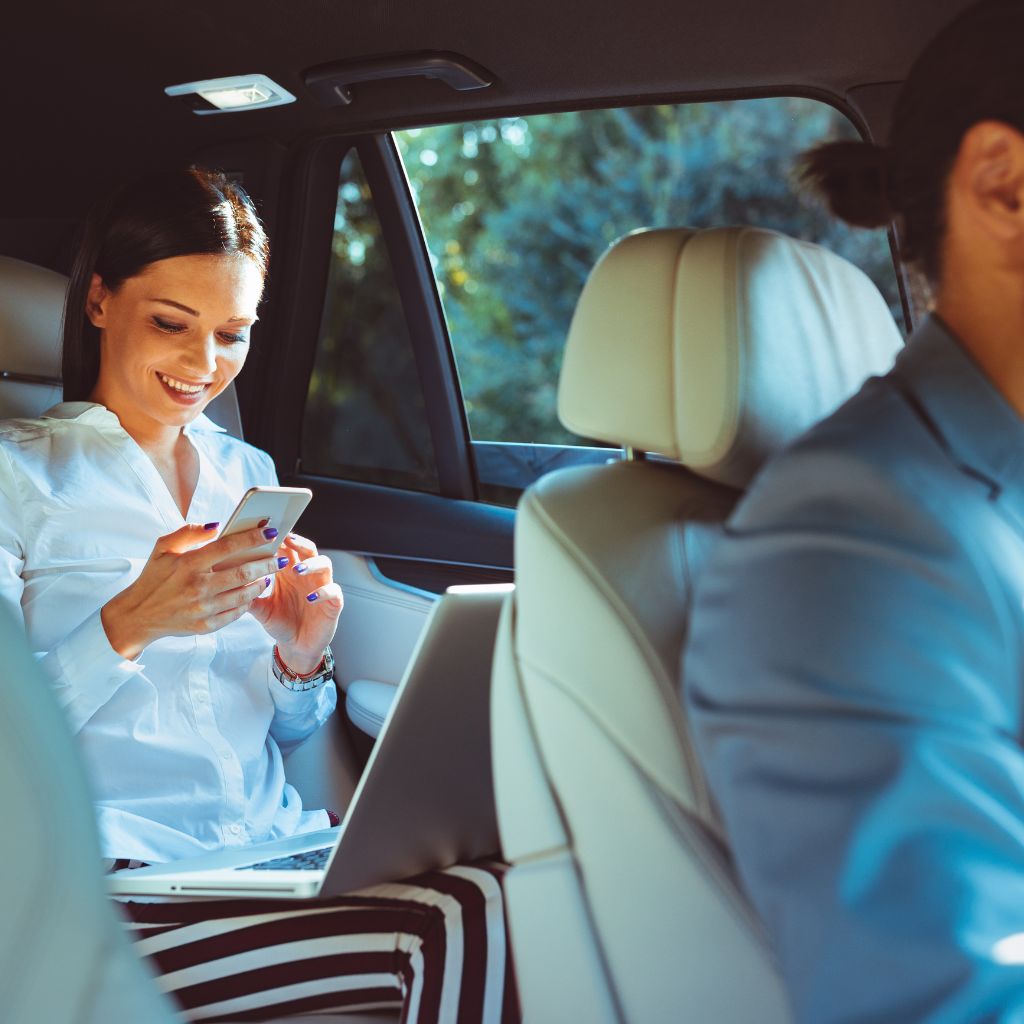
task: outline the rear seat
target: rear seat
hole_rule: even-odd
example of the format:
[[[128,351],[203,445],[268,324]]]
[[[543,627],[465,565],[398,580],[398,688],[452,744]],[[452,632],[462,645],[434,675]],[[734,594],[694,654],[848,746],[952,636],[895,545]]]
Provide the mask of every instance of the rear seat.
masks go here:
[[[505,606],[495,658],[492,707],[494,769],[499,826],[505,857],[513,865],[505,881],[512,942],[526,1020],[603,1022],[680,1020],[766,1023],[788,1021],[789,1011],[772,955],[732,871],[726,844],[689,739],[680,701],[678,674],[694,580],[733,504],[767,457],[848,398],[868,375],[887,370],[902,342],[884,301],[864,274],[825,250],[766,231],[736,228],[695,232],[684,229],[640,232],[621,240],[599,261],[582,293],[570,330],[560,382],[559,416],[576,434],[669,458],[557,471],[530,488],[520,501],[516,537],[517,592]]]

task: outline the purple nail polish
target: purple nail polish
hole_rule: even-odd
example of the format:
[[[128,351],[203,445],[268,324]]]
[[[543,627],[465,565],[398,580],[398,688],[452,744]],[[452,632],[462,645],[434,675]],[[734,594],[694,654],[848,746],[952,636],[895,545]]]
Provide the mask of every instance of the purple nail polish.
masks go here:
[[[269,587],[271,584],[271,576],[270,578],[269,576],[264,578],[264,588]]]
[[[264,537],[268,540],[274,540],[278,535],[278,529],[271,527],[270,528],[264,529],[263,532]]]
[[[308,571],[308,567],[303,563],[297,563],[294,567],[294,571],[299,574],[302,574]]]
[[[216,529],[220,525],[218,521],[204,524],[203,529],[209,531]]]
[[[318,600],[318,595],[315,591],[307,596],[307,602],[313,602]]]
[[[284,556],[279,556],[277,559],[277,565],[279,569],[283,568],[287,566],[289,561],[288,557]]]

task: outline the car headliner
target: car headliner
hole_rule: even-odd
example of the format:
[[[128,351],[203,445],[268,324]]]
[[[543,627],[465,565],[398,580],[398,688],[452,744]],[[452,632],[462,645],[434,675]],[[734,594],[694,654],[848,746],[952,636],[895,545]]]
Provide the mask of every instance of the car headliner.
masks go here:
[[[218,141],[256,136],[285,142],[328,132],[454,120],[471,113],[497,113],[637,101],[641,98],[699,96],[733,90],[824,94],[843,102],[854,87],[901,80],[922,43],[969,0],[866,0],[824,3],[819,0],[636,0],[626,3],[603,0],[364,0],[245,0],[138,4],[117,0],[53,3],[20,0],[19,10],[5,12],[2,60],[4,158],[0,172],[0,216],[16,217],[48,209],[53,217],[73,213],[117,167],[141,170],[183,159]],[[319,106],[302,84],[302,71],[321,63],[428,51],[459,53],[494,74],[494,86],[477,92],[457,93],[438,81],[416,78],[358,86],[352,106],[329,109]],[[199,118],[162,92],[166,85],[252,71],[267,74],[299,97],[297,104],[265,111]]]

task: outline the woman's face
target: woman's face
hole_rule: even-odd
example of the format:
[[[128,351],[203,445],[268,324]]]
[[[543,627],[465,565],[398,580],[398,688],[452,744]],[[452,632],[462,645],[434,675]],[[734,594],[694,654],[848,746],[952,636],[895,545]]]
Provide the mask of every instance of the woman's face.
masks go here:
[[[249,348],[249,335],[263,287],[262,273],[251,259],[238,255],[187,255],[156,261],[112,292],[94,275],[87,305],[88,318],[101,332],[99,377],[91,397],[116,413],[127,430],[179,427],[195,419],[215,396],[224,390],[241,370]]]

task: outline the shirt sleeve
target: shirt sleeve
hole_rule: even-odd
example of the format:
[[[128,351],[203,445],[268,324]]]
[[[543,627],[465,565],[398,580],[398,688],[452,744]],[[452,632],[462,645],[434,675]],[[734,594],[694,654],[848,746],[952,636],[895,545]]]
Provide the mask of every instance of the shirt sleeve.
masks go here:
[[[303,691],[291,691],[275,678],[269,658],[267,664],[268,683],[275,707],[275,713],[270,726],[270,732],[284,755],[291,753],[315,732],[331,716],[336,706],[337,698],[335,682],[329,680],[313,690]]]
[[[969,555],[964,537],[991,524],[957,521],[927,511],[908,494],[865,505],[862,491],[849,501],[858,511],[840,528],[782,517],[769,522],[752,516],[729,531],[698,588],[684,673],[689,711],[701,758],[724,819],[742,881],[774,940],[799,1021],[1016,1021],[1024,1019],[1024,759],[1019,739],[1021,663],[1016,615],[993,570]],[[833,524],[834,493],[817,522]]]
[[[98,609],[48,651],[36,651],[36,656],[50,681],[58,701],[64,709],[73,732],[79,732],[92,715],[109,700],[125,681],[142,671],[144,666],[125,659],[110,646]],[[22,575],[25,559],[22,505],[12,462],[6,449],[0,446],[0,602],[24,629],[24,618],[21,603],[24,586]]]

